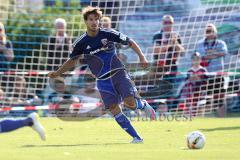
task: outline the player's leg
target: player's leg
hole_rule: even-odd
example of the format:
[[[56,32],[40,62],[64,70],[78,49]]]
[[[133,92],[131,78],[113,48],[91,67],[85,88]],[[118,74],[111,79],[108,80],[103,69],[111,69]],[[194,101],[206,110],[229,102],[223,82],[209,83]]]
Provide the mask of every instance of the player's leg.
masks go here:
[[[20,128],[28,126],[32,126],[33,124],[33,123],[32,119],[28,117],[29,118],[19,119],[4,119],[0,121],[0,132],[3,133],[13,131]]]
[[[115,88],[119,94],[120,94],[123,99],[124,103],[125,106],[133,110],[137,109],[144,110],[153,121],[155,118],[155,112],[153,108],[148,104],[146,100],[141,99],[136,88],[134,83],[130,78],[126,71],[125,70],[121,70],[123,71],[119,71],[113,78],[113,80],[115,87]]]
[[[42,140],[45,140],[45,133],[43,128],[39,121],[37,120],[37,116],[39,116],[35,113],[31,113],[27,118],[21,119],[4,119],[0,121],[0,133],[4,133],[13,131],[26,126],[31,127],[39,134]]]
[[[151,120],[155,120],[156,118],[156,114],[154,109],[148,104],[146,100],[143,100],[137,97],[135,97],[131,95],[129,96],[124,98],[124,105],[128,108],[132,109],[133,110],[137,109],[144,110],[146,113],[151,119]]]
[[[126,116],[122,112],[119,105],[120,104],[122,100],[121,97],[118,92],[117,92],[115,87],[111,78],[110,78],[106,80],[98,80],[97,83],[97,87],[99,91],[106,109],[109,109],[110,111],[113,115],[116,121],[121,127],[124,130],[131,136],[133,137],[133,143],[138,143],[143,141],[137,133]],[[135,140],[136,139],[138,140]]]
[[[113,114],[116,121],[121,127],[124,130],[131,136],[133,137],[133,139],[132,143],[138,143],[143,141],[143,140],[138,134],[131,124],[131,123],[124,113],[121,110],[120,106],[116,104],[112,104],[109,108],[110,112]]]
[[[39,117],[37,113],[34,112],[28,115],[28,117],[32,119],[33,125],[31,126],[33,130],[37,132],[42,140],[46,140],[45,131],[44,127],[42,125],[39,120]]]

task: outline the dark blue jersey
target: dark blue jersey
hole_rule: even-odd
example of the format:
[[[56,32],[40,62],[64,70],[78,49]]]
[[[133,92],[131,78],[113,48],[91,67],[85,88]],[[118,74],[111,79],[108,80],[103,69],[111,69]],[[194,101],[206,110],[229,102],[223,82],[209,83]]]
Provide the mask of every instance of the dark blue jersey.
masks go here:
[[[121,33],[115,30],[111,29],[104,29],[100,28],[98,33],[95,37],[91,37],[86,34],[88,33],[85,33],[76,40],[73,44],[73,50],[70,56],[70,58],[76,58],[81,55],[83,55],[83,63],[87,64],[89,67],[91,71],[97,78],[101,78],[105,76],[111,72],[115,70],[122,69],[124,69],[124,65],[122,63],[118,58],[116,53],[116,49],[114,43],[115,42],[124,44],[128,44],[129,40],[129,38]]]

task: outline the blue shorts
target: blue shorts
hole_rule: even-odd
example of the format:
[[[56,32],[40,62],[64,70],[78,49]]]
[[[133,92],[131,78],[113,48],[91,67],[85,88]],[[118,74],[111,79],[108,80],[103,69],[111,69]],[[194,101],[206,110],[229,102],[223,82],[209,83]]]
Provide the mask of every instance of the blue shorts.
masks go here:
[[[124,69],[120,70],[112,77],[108,79],[104,80],[97,80],[97,87],[100,93],[104,104],[106,109],[110,108],[108,107],[114,104],[119,104],[127,97],[132,96],[136,98],[140,98],[134,83],[130,78],[128,74]]]

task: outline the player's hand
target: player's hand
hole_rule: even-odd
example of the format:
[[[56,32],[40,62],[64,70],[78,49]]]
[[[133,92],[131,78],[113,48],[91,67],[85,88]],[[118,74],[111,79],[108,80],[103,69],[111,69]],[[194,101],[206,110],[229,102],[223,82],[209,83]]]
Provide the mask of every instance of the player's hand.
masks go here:
[[[61,76],[55,71],[51,72],[48,73],[48,77],[53,78],[57,78],[55,77]]]
[[[148,66],[148,62],[144,56],[140,58],[140,62],[142,67],[145,68],[149,67]]]

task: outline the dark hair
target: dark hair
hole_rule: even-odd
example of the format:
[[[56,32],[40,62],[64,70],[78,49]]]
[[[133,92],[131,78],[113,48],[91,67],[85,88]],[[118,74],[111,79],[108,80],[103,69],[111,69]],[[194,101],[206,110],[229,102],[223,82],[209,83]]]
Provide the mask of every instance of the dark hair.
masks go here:
[[[100,20],[102,16],[102,12],[99,7],[95,7],[89,6],[85,8],[84,8],[82,12],[84,20],[88,20],[87,19],[90,14],[94,14],[98,16],[98,17]]]

